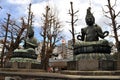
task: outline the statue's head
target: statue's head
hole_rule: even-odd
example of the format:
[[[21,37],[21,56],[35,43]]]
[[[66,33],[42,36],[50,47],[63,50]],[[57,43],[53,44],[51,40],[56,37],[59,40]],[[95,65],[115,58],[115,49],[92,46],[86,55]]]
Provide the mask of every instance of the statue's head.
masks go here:
[[[34,36],[34,32],[32,28],[33,27],[29,27],[28,32],[28,37],[31,38]]]
[[[92,13],[91,12],[91,8],[90,6],[87,10],[86,19],[85,17],[86,24],[90,26],[94,24],[95,23],[95,19]]]

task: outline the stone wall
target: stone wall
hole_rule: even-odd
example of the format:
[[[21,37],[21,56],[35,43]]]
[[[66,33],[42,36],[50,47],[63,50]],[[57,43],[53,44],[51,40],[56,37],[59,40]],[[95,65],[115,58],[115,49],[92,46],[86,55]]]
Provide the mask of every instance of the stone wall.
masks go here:
[[[68,70],[72,70],[85,71],[89,71],[102,70],[120,70],[120,61],[108,60],[103,60],[99,61],[101,60],[89,59],[85,60],[87,59],[80,59],[82,60],[74,61],[69,61],[67,64],[67,68]]]
[[[116,66],[117,70],[120,70],[120,60],[118,61],[117,62],[117,68]]]
[[[88,60],[82,59],[84,60],[74,61],[69,61],[67,65],[67,69],[70,70],[98,70],[98,60]]]
[[[80,60],[77,62],[78,66],[78,70],[98,70],[99,65],[97,64],[99,64],[98,61],[99,60],[88,60],[82,59],[84,60]]]
[[[116,70],[117,68],[117,63],[116,62],[118,61],[112,60],[100,60],[99,63],[99,69],[102,70]]]
[[[77,70],[77,65],[78,67],[77,62],[78,61],[68,61],[67,64],[67,70]]]

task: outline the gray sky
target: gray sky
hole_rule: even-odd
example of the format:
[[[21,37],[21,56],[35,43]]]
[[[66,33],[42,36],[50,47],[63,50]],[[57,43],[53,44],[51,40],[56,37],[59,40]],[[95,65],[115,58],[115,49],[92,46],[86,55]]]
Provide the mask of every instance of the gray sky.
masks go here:
[[[105,23],[110,23],[110,19],[109,21],[108,19],[104,17],[102,9],[103,7],[106,11],[107,9],[107,7],[105,5],[107,4],[107,0],[0,0],[0,6],[2,6],[2,9],[0,11],[0,20],[4,19],[7,16],[6,13],[10,13],[12,16],[10,17],[17,19],[27,15],[28,9],[27,10],[29,3],[32,3],[32,10],[35,16],[34,21],[35,19],[34,26],[36,27],[35,30],[35,35],[36,37],[40,37],[39,34],[39,29],[38,29],[42,23],[40,19],[41,19],[42,15],[45,11],[46,4],[47,5],[49,5],[57,11],[58,16],[60,20],[64,26],[65,39],[68,40],[72,38],[72,36],[69,31],[71,28],[70,24],[68,23],[66,23],[66,21],[70,21],[70,17],[68,13],[68,12],[70,8],[70,1],[74,2],[73,3],[74,11],[80,10],[79,11],[78,13],[77,13],[75,18],[78,18],[78,21],[76,22],[75,31],[76,33],[80,32],[80,30],[81,28],[86,26],[85,20],[86,10],[89,6],[93,9],[91,11],[95,17],[96,23],[97,24],[101,26],[103,30],[103,31],[108,30],[109,30],[111,36],[111,34],[113,34],[111,29],[109,28],[108,27]],[[116,11],[119,11],[120,7],[118,4],[120,4],[120,1],[118,0],[117,1],[117,6],[115,7]],[[112,39],[112,38],[108,36],[104,39],[109,39],[109,41],[114,41],[114,39]],[[111,3],[114,4],[114,1],[116,0],[111,0]],[[120,20],[118,17],[118,22],[120,22]]]

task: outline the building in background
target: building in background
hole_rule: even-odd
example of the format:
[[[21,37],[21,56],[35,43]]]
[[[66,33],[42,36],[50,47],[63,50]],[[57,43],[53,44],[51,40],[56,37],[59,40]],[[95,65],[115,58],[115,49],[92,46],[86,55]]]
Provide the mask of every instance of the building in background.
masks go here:
[[[67,50],[67,59],[72,60],[73,60],[73,49],[72,45],[73,43],[72,39],[70,40],[68,40],[67,47],[68,47]]]
[[[61,44],[60,44],[55,47],[51,56],[51,59],[57,60],[60,59],[58,60],[62,59],[66,59],[71,60],[73,59],[73,51],[72,44],[72,40],[68,40],[68,42],[64,41],[66,40],[61,40]],[[40,61],[41,57],[40,59],[41,55],[40,57],[42,46],[42,42],[40,42],[38,47],[36,51],[37,54],[39,54],[38,58]]]
[[[3,44],[0,44],[0,56],[1,56]]]
[[[60,45],[57,45],[53,51],[53,55],[54,54],[52,58],[55,59],[66,59],[67,57],[67,50],[66,41],[64,40],[62,40]],[[55,55],[55,56],[54,57],[54,55]],[[57,56],[56,57],[56,55],[57,55]]]
[[[67,53],[66,49],[66,45],[64,44],[60,44],[62,45],[57,46],[57,51],[59,58],[61,55],[61,59],[65,59],[66,57],[66,51]]]
[[[1,56],[2,52],[3,44],[0,43],[0,63],[1,61]]]

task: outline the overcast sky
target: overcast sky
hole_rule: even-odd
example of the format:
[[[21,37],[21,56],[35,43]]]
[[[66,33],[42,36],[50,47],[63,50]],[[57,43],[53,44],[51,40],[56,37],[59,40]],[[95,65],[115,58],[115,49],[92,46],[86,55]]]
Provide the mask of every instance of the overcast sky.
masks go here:
[[[111,35],[111,31],[105,23],[110,23],[110,21],[106,18],[103,16],[103,12],[102,9],[103,7],[106,11],[107,9],[107,7],[105,5],[107,4],[107,0],[0,0],[0,5],[2,8],[0,11],[0,20],[1,20],[7,17],[6,13],[10,13],[12,18],[16,19],[20,19],[22,17],[26,16],[28,11],[28,9],[27,9],[29,4],[32,3],[32,9],[33,13],[35,16],[34,20],[35,34],[36,37],[40,37],[39,34],[39,29],[38,29],[40,26],[41,22],[40,20],[42,16],[42,12],[43,14],[45,11],[46,4],[47,5],[49,5],[57,11],[58,15],[59,18],[62,23],[63,26],[64,24],[64,32],[66,37],[65,38],[66,40],[70,40],[72,37],[72,36],[69,31],[71,28],[70,24],[65,21],[70,21],[70,17],[68,13],[68,12],[70,8],[70,1],[74,2],[73,3],[74,11],[80,10],[79,11],[76,15],[78,15],[74,18],[78,18],[78,21],[76,22],[75,31],[76,33],[80,32],[80,30],[81,28],[86,26],[85,19],[86,13],[86,9],[90,6],[92,8],[91,12],[92,12],[95,18],[96,22],[96,24],[100,25],[102,27],[103,31],[108,30],[109,30],[109,31]],[[119,5],[117,5],[116,10],[119,11],[120,7]],[[108,39],[111,41],[113,41],[114,40],[110,37],[105,38]],[[112,5],[113,4],[115,0],[111,0]],[[120,1],[118,0],[117,0],[117,4],[120,4]],[[118,20],[120,20],[119,18]]]

